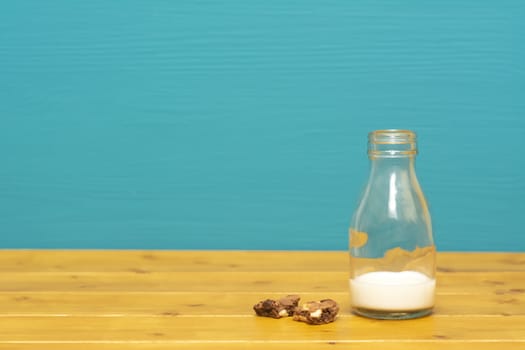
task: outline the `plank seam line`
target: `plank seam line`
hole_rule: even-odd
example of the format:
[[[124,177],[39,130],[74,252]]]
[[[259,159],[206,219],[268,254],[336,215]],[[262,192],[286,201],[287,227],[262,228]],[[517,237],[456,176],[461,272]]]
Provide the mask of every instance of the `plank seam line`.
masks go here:
[[[253,314],[218,314],[174,315],[152,314],[128,313],[95,314],[84,314],[76,313],[78,314],[65,313],[47,314],[43,313],[39,314],[37,313],[1,314],[0,312],[0,318],[14,318],[35,317],[50,318],[57,317],[96,318],[116,318],[120,317],[165,318],[256,318],[257,316]],[[521,317],[525,316],[520,314],[503,316],[504,315],[486,314],[471,314],[457,315],[433,314],[430,318],[490,318],[513,317]],[[358,316],[349,314],[342,314],[337,316],[340,318],[362,318]]]
[[[36,340],[0,340],[0,344],[309,344],[314,343],[318,344],[331,343],[423,343],[525,343],[525,338],[523,339],[466,339],[462,340],[448,339],[379,339],[375,340],[371,339],[363,339],[351,340],[347,339],[341,340],[334,339],[320,340],[233,340],[162,340],[72,340],[44,340],[40,341]]]
[[[108,294],[157,294],[171,294],[175,295],[188,294],[245,294],[253,295],[270,294],[282,295],[295,294],[311,295],[328,294],[340,294],[349,295],[349,291],[316,291],[312,292],[304,291],[227,291],[215,291],[211,292],[205,291],[172,291],[138,290],[132,291],[113,289],[103,290],[105,289],[81,290],[26,290],[22,289],[18,290],[0,290],[0,293],[5,294],[22,294],[26,293],[35,294],[58,293],[63,294],[81,294],[85,295]],[[493,295],[494,291],[490,291],[478,293],[474,292],[441,292],[437,291],[436,296],[458,296]]]

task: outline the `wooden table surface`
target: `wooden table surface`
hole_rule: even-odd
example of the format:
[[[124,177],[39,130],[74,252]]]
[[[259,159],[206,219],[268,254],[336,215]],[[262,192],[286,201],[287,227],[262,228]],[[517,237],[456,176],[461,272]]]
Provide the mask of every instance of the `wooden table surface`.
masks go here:
[[[406,321],[383,321],[367,319],[352,315],[349,309],[348,284],[348,258],[345,252],[257,252],[223,251],[4,251],[0,255],[0,349],[292,349],[327,349],[342,348],[363,349],[525,349],[525,253],[439,253],[436,313],[429,317]],[[289,293],[301,294],[302,301],[331,298],[339,302],[342,310],[337,321],[329,325],[311,326],[286,318],[277,320],[254,316],[252,306],[260,299],[281,297]]]

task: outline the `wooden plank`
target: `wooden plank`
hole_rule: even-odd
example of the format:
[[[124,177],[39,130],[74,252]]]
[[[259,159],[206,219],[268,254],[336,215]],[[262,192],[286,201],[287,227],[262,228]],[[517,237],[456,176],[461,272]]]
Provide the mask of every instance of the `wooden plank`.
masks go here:
[[[267,292],[290,293],[313,292],[340,292],[348,290],[348,274],[344,272],[300,272],[274,272],[270,273],[236,272],[157,272],[150,273],[136,272],[107,273],[103,272],[61,273],[52,272],[44,273],[29,272],[25,273],[3,272],[0,276],[0,291],[62,291],[66,292],[87,291],[133,291],[152,292],[156,291],[187,292],[208,292],[212,291],[233,292],[249,292],[260,293]],[[438,273],[437,292],[443,294],[508,294],[523,293],[525,289],[525,272],[492,272],[482,273],[466,272],[464,273]]]
[[[195,315],[196,316],[212,315],[217,316],[253,316],[252,305],[261,299],[282,297],[282,294],[260,293],[219,293],[215,292],[201,293],[156,293],[140,292],[136,293],[118,292],[77,292],[73,293],[51,292],[31,293],[5,292],[0,294],[0,316],[91,316],[96,317],[155,316],[162,317]],[[436,317],[451,315],[485,315],[489,316],[508,315],[525,315],[525,293],[512,293],[511,294],[465,295],[437,295],[435,313]],[[348,292],[326,293],[315,292],[302,295],[302,302],[327,298],[332,298],[340,304],[342,315],[349,315],[350,309],[350,301]]]
[[[329,349],[350,348],[354,350],[418,350],[422,349],[435,350],[463,350],[473,348],[477,350],[492,350],[496,348],[500,350],[524,350],[525,342],[521,341],[506,341],[502,340],[492,341],[459,340],[455,341],[433,340],[429,341],[415,340],[409,342],[395,341],[369,341],[361,342],[357,341],[345,342],[338,341],[320,342],[311,341],[299,342],[284,342],[280,343],[270,342],[249,342],[227,343],[213,342],[183,343],[158,340],[154,342],[131,342],[127,341],[107,342],[102,341],[90,342],[66,342],[61,343],[53,342],[0,343],[0,350],[38,350],[42,349],[65,350],[74,350],[78,349],[87,350],[167,350],[171,349],[186,350],[228,350],[233,349],[290,350],[290,349],[307,350]]]
[[[49,272],[101,272],[120,271],[126,272],[141,271],[150,272],[183,271],[328,271],[345,271],[348,267],[348,255],[343,252],[314,252],[250,251],[108,251],[73,251],[25,250],[19,251],[7,250],[0,253],[0,271]]]
[[[506,271],[525,271],[525,253],[477,253],[463,252],[459,253],[455,252],[438,252],[437,259],[438,271],[443,272],[483,272]]]
[[[252,251],[127,251],[86,250],[2,250],[0,256],[0,272],[109,272],[113,271],[128,272],[218,271],[339,271],[343,272],[348,271],[348,254],[344,252]],[[464,253],[438,252],[438,269],[443,272],[481,271],[525,271],[525,253]]]
[[[419,341],[462,340],[493,341],[500,340],[525,342],[525,316],[488,317],[465,316],[467,317],[431,317],[406,321],[381,321],[355,317],[340,318],[336,322],[321,326],[310,326],[287,318],[278,320],[258,317],[162,317],[120,317],[112,318],[90,317],[0,317],[0,342],[48,341],[52,342],[69,341],[171,341],[176,344],[217,342],[221,343],[282,342],[291,341],[295,342],[368,341],[401,341],[406,342]]]

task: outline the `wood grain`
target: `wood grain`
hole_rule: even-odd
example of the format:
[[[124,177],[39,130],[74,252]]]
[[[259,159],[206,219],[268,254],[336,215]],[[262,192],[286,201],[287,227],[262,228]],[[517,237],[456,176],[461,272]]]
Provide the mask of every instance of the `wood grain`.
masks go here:
[[[395,321],[380,322],[356,317],[342,317],[335,322],[321,327],[314,327],[288,319],[263,319],[256,317],[215,317],[211,316],[205,317],[115,317],[111,318],[89,317],[0,317],[1,334],[0,342],[17,341],[154,341],[168,340],[175,344],[215,342],[219,343],[254,342],[268,343],[291,342],[304,343],[312,341],[321,343],[340,340],[348,342],[357,341],[378,342],[399,340],[403,342],[416,341],[437,341],[441,339],[490,341],[501,340],[525,342],[525,316],[512,316],[492,318],[471,316],[461,317],[430,317],[418,320],[404,322],[402,327]]]
[[[202,251],[118,250],[75,250],[75,255],[69,250],[0,250],[0,272],[114,272],[170,272],[213,271],[293,271],[348,271],[349,261],[347,252],[321,251],[309,251],[305,259],[305,251],[207,251],[206,260],[202,260]],[[470,252],[438,252],[438,271],[445,272],[525,271],[525,259],[522,254],[507,252],[486,252],[482,253]]]
[[[340,341],[320,342],[309,341],[301,342],[247,342],[230,342],[222,343],[217,341],[209,343],[200,342],[192,343],[186,343],[163,341],[152,342],[148,341],[143,342],[121,341],[114,342],[110,341],[104,341],[90,342],[86,341],[76,342],[22,342],[0,343],[0,349],[18,350],[37,349],[50,349],[65,350],[69,349],[104,350],[120,350],[124,349],[139,350],[156,350],[179,349],[185,350],[214,349],[222,350],[235,349],[272,349],[276,350],[299,349],[313,350],[318,349],[334,349],[334,345],[341,347],[350,347],[357,350],[397,350],[401,349],[412,350],[426,349],[433,350],[463,350],[467,346],[482,350],[504,349],[509,350],[523,350],[523,341],[506,341],[502,340],[492,341],[447,341],[443,340],[435,341],[423,341],[411,340],[406,342],[398,341],[366,342],[355,341],[349,342]]]
[[[156,292],[152,291],[134,292],[127,291],[109,292],[94,292],[78,291],[65,293],[53,291],[35,292],[30,291],[20,292],[5,292],[0,293],[0,315],[5,317],[46,316],[67,317],[71,316],[110,317],[140,316],[155,317],[202,317],[212,315],[220,317],[253,317],[252,306],[260,300],[276,297],[284,292],[212,292]],[[434,317],[476,316],[493,317],[517,315],[525,316],[525,292],[510,291],[506,293],[466,294],[457,293],[453,294],[438,293],[436,303],[436,313]],[[345,290],[336,292],[323,292],[299,291],[303,301],[318,300],[325,298],[331,298],[339,302],[342,314],[350,318],[349,293]]]
[[[194,271],[190,272],[166,272],[140,273],[132,272],[110,273],[101,272],[63,273],[48,272],[44,273],[31,272],[23,273],[3,273],[0,277],[0,291],[50,291],[73,292],[80,290],[89,291],[131,291],[135,292],[154,291],[196,292],[212,290],[226,292],[250,292],[255,293],[280,291],[289,293],[304,292],[329,292],[345,290],[348,284],[348,273],[342,272],[308,272],[304,271],[294,272],[273,272],[269,273],[239,272],[226,271],[226,272]],[[439,292],[443,294],[504,294],[516,290],[520,291],[525,289],[525,279],[521,279],[523,272],[506,272],[464,273],[437,273]]]
[[[524,253],[439,253],[437,299],[434,315],[429,317],[407,321],[378,321],[355,316],[350,311],[346,272],[340,266],[346,259],[346,253],[338,252],[133,251],[6,251],[1,254],[0,295],[0,349],[138,349],[281,349],[329,349],[335,345],[360,349],[461,349],[475,346],[480,349],[491,349],[496,345],[502,349],[522,349],[525,345],[525,282]],[[276,320],[256,317],[251,309],[254,303],[265,298],[276,298],[289,292],[299,293],[304,301],[330,297],[340,302],[341,311],[337,322],[323,326],[313,327],[287,319]]]

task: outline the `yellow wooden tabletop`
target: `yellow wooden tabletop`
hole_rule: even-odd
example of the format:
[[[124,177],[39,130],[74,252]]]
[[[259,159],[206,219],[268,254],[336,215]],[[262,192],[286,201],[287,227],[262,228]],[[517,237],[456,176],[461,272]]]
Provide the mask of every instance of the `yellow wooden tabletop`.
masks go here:
[[[345,252],[264,252],[218,251],[10,251],[0,251],[0,349],[278,349],[334,349],[341,348],[364,349],[525,349],[525,253],[438,253],[438,269],[437,304],[433,315],[425,318],[405,321],[388,321],[372,320],[352,315],[349,307],[348,284],[348,258]],[[285,318],[276,320],[254,316],[252,305],[263,299],[281,297],[290,293],[300,294],[303,301],[331,298],[341,303],[341,312],[337,321],[328,325],[312,326]]]

